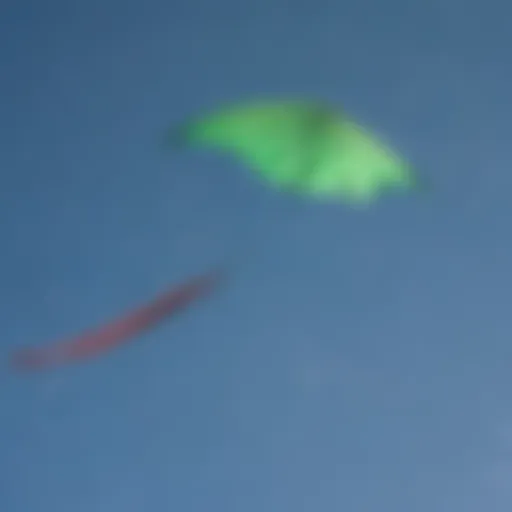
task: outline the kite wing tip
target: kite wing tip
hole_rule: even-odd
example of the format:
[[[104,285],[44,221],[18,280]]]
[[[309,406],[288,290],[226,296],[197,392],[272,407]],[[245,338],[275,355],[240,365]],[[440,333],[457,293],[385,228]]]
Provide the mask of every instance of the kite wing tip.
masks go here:
[[[423,177],[419,178],[418,177],[414,180],[413,185],[413,187],[416,192],[422,195],[428,194],[428,193],[432,192],[433,189],[431,183]]]
[[[174,149],[181,149],[187,147],[189,143],[190,131],[190,124],[184,124],[175,128],[171,128],[166,134],[164,138],[163,143],[164,147],[170,147]]]
[[[41,368],[46,362],[45,358],[43,357],[36,351],[28,349],[23,349],[12,354],[10,360],[11,367],[17,370],[22,371],[32,370]]]

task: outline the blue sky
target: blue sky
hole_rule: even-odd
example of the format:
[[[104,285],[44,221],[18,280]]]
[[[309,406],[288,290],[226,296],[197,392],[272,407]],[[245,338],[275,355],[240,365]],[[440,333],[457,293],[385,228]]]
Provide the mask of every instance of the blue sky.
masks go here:
[[[185,2],[97,0],[82,2],[5,0],[0,8],[0,177],[0,230],[3,242],[0,257],[0,355],[6,358],[13,347],[40,343],[78,331],[137,304],[176,281],[239,254],[244,243],[254,247],[218,294],[124,349],[88,364],[34,376],[0,373],[0,509],[4,512],[118,511],[307,512],[509,511],[512,505],[511,306],[510,104],[510,7],[508,2],[371,0],[289,2],[262,0],[248,4],[231,0]],[[423,197],[387,198],[365,213],[340,205],[320,205],[271,192],[236,162],[206,154],[170,154],[158,147],[164,129],[195,111],[235,99],[288,94],[310,96],[336,103],[394,143],[432,184],[432,193]]]

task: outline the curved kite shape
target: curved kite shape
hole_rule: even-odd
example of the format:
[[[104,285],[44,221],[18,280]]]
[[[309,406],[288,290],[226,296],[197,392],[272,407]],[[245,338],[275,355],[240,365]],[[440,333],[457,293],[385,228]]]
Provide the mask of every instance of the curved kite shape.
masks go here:
[[[289,101],[264,101],[229,106],[212,113],[192,119],[170,133],[170,141],[175,147],[190,148],[209,147],[216,148],[236,155],[269,183],[284,190],[318,198],[340,198],[348,203],[368,204],[389,189],[401,189],[406,191],[417,188],[416,178],[410,165],[361,126],[342,113],[337,112],[328,106],[314,101]]]
[[[14,354],[12,360],[14,366],[20,369],[41,369],[45,367],[77,361],[91,357],[125,343],[130,339],[144,330],[152,327],[163,319],[176,313],[213,290],[221,276],[217,271],[196,277],[181,285],[168,291],[147,304],[97,329],[74,338],[54,343],[48,346],[23,349]]]

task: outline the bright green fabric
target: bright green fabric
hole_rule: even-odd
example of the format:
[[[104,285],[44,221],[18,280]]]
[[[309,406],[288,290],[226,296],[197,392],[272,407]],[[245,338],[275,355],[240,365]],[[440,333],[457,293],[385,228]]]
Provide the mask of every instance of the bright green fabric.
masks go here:
[[[323,105],[313,102],[293,102],[263,102],[230,107],[191,121],[179,130],[181,140],[189,147],[215,147],[235,154],[270,183],[283,189],[318,197],[339,197],[349,202],[369,203],[387,189],[398,188],[408,190],[416,186],[413,172],[407,163],[354,122]]]

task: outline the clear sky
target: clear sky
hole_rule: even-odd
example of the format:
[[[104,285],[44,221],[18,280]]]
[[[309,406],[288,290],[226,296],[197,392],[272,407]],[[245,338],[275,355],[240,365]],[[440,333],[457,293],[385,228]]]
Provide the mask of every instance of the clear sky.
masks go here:
[[[512,505],[512,272],[510,125],[512,89],[510,3],[503,0],[294,0],[66,1],[4,0],[0,7],[0,355],[5,359],[13,348],[69,335],[145,301],[167,286],[234,256],[244,243],[253,247],[218,293],[129,346],[93,362],[35,376],[16,376],[4,367],[0,374],[0,511],[5,512],[495,512],[510,512]],[[309,96],[336,103],[389,140],[413,162],[432,187],[423,197],[388,197],[364,213],[340,205],[325,206],[272,193],[239,163],[216,155],[166,152],[160,146],[163,130],[194,112],[234,99],[290,94]]]

